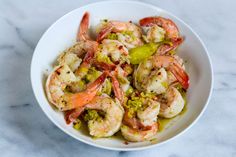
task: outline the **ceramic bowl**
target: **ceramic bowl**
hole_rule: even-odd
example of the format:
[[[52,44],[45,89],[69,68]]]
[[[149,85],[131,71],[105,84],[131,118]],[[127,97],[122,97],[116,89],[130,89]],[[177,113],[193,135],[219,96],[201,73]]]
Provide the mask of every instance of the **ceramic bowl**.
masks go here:
[[[205,110],[212,91],[213,81],[212,68],[209,55],[205,46],[197,34],[184,22],[172,14],[164,10],[152,5],[133,1],[105,1],[91,4],[81,7],[70,12],[59,19],[45,32],[38,43],[33,55],[31,67],[31,82],[34,93],[39,105],[52,122],[67,134],[80,141],[98,147],[113,150],[120,150],[125,151],[145,149],[150,147],[157,146],[170,141],[181,134],[182,134],[196,122]],[[76,131],[72,126],[65,123],[62,113],[55,111],[49,103],[46,96],[44,87],[47,74],[47,71],[52,71],[52,66],[59,54],[65,49],[74,44],[79,23],[83,15],[87,10],[90,14],[90,24],[92,30],[99,23],[101,19],[108,19],[126,21],[138,22],[141,18],[149,16],[161,16],[172,19],[177,25],[181,33],[185,38],[185,42],[178,48],[178,53],[183,59],[187,61],[186,65],[188,73],[190,77],[190,88],[188,89],[187,96],[188,101],[186,113],[176,118],[168,125],[164,131],[158,133],[154,140],[143,142],[124,144],[124,140],[117,138],[104,138],[95,140],[88,135],[88,133],[80,131]]]

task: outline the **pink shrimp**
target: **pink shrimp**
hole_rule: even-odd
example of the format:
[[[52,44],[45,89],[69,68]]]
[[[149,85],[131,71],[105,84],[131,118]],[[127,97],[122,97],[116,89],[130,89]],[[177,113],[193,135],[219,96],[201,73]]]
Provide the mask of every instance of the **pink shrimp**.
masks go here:
[[[64,111],[73,109],[78,107],[82,107],[92,100],[102,85],[108,75],[108,72],[106,71],[93,82],[87,85],[87,88],[83,91],[76,93],[65,93],[64,91],[67,86],[68,85],[72,82],[76,80],[75,75],[74,77],[73,73],[67,65],[63,65],[55,68],[53,72],[49,75],[46,84],[46,91],[49,101],[56,106],[59,110]]]
[[[189,86],[189,79],[188,75],[183,69],[176,59],[174,57],[170,56],[157,56],[157,55],[152,57],[152,62],[153,62],[155,67],[159,68],[163,67],[168,69],[166,70],[169,70],[172,74],[173,72],[173,74],[183,87],[185,89],[187,89]]]
[[[134,24],[129,22],[111,21],[109,21],[102,29],[99,33],[97,37],[97,42],[100,42],[107,37],[108,34],[113,33],[117,33],[118,37],[118,40],[128,48],[128,49],[133,48],[137,46],[139,46],[143,44],[141,38],[142,33],[141,28]],[[124,32],[127,31],[131,34],[127,35],[125,35],[120,32]],[[129,36],[131,35],[132,37]]]
[[[178,28],[174,22],[172,20],[158,16],[159,17],[147,17],[140,20],[139,23],[142,26],[150,26],[157,25],[161,27],[165,30],[167,34],[166,33],[167,38],[171,39],[174,38],[178,38],[179,36],[179,32]]]

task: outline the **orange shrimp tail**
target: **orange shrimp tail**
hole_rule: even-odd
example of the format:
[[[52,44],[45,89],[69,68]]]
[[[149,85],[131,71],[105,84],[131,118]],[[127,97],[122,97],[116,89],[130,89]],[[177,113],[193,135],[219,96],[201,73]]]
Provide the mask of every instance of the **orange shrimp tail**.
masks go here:
[[[170,70],[176,78],[181,84],[185,90],[187,90],[189,86],[189,77],[187,73],[176,63],[175,62],[170,66]]]
[[[116,97],[117,99],[118,97],[118,99],[122,105],[124,101],[124,93],[122,89],[121,90],[120,85],[116,77],[112,75],[110,75],[112,82],[112,88],[113,86],[114,93]]]
[[[108,34],[112,32],[113,26],[114,25],[109,24],[106,26],[98,33],[97,38],[97,42],[101,42]]]
[[[82,107],[78,107],[80,108],[76,108],[76,109],[65,112],[65,113],[64,117],[67,124],[70,124],[71,122],[75,122],[76,120],[81,114],[84,110],[86,108]]]
[[[164,55],[168,53],[166,52],[170,52],[169,51],[177,49],[180,44],[184,41],[184,38],[182,37],[178,37],[180,38],[175,38],[171,39],[171,41],[172,45],[168,44],[164,44],[159,47],[157,51],[158,53],[158,55]]]
[[[89,23],[89,14],[88,12],[84,12],[86,13],[84,14],[80,23],[79,29],[78,31],[76,40],[79,41],[84,41],[89,39],[88,33]]]
[[[100,69],[103,70],[109,70],[110,71],[115,70],[116,66],[116,65],[112,63],[110,64],[104,62],[100,62],[96,61],[95,63],[94,61],[94,66],[95,66]]]
[[[72,103],[73,108],[82,107],[89,103],[96,95],[102,84],[105,80],[108,75],[108,72],[106,71],[93,82],[88,85],[85,91],[81,92],[71,95],[70,100],[71,105]]]

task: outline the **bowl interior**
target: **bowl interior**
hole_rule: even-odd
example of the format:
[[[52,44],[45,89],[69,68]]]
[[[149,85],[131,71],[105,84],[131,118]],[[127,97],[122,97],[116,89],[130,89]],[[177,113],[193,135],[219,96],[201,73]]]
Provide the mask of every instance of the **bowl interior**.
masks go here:
[[[68,134],[79,140],[89,144],[103,148],[117,150],[132,150],[141,149],[160,144],[171,139],[185,130],[197,119],[204,109],[208,101],[208,98],[211,92],[212,84],[212,72],[208,54],[198,36],[183,22],[174,16],[163,10],[153,6],[137,2],[127,1],[106,1],[92,4],[79,8],[67,14],[61,18],[50,27],[41,38],[35,50],[31,67],[31,78],[33,90],[39,104],[48,117],[60,128]],[[166,17],[172,19],[177,25],[181,33],[185,38],[185,40],[178,50],[179,55],[185,60],[187,61],[186,65],[188,73],[190,77],[190,87],[187,93],[188,104],[187,105],[187,112],[181,116],[179,116],[169,123],[166,129],[158,134],[154,140],[150,141],[135,143],[131,143],[125,145],[123,140],[119,138],[93,139],[84,132],[75,131],[70,125],[66,125],[62,114],[56,111],[52,108],[47,100],[45,93],[44,86],[48,71],[52,71],[52,66],[58,56],[62,51],[75,43],[76,34],[80,20],[85,11],[89,12],[91,16],[90,20],[91,30],[99,23],[101,19],[108,19],[126,21],[138,22],[138,20],[144,17],[157,15]]]

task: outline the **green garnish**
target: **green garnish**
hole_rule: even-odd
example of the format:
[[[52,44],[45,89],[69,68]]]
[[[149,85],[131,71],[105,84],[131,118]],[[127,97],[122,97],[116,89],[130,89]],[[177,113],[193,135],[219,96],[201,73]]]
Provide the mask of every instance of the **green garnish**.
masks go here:
[[[152,55],[156,52],[157,48],[159,45],[160,44],[152,43],[148,43],[150,44],[146,44],[142,46],[134,48],[129,50],[130,60],[131,64],[138,64]]]
[[[84,121],[95,120],[99,119],[100,117],[97,111],[96,110],[92,110],[88,109],[87,112],[84,117]]]
[[[101,93],[107,93],[105,94],[110,95],[111,93],[112,88],[112,84],[111,84],[110,80],[106,79],[105,83],[102,88]]]
[[[112,64],[112,62],[108,56],[106,55],[101,54],[103,53],[98,52],[96,56],[96,60],[99,62],[104,62],[105,63]]]
[[[74,124],[73,123],[73,128],[77,130],[80,130],[81,126],[81,122],[78,118]]]
[[[163,82],[161,83],[163,87],[167,88],[168,86],[168,82]]]
[[[137,97],[136,93],[132,92],[130,99],[129,99],[125,105],[126,109],[128,109],[128,116],[132,117],[134,114],[135,113],[139,110],[143,110],[141,109],[145,108],[144,102],[148,99],[152,99],[154,96],[153,94],[149,93],[145,93],[141,92]]]
[[[118,35],[114,33],[111,33],[107,35],[107,39],[116,40],[118,40]]]
[[[134,91],[134,89],[130,86],[128,90],[125,92],[126,96],[127,96],[131,95]]]
[[[101,72],[98,71],[93,67],[89,69],[85,77],[85,82],[90,83],[88,82],[93,82],[95,80],[100,76]]]

